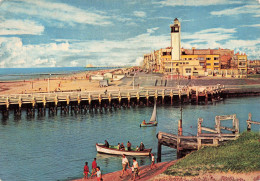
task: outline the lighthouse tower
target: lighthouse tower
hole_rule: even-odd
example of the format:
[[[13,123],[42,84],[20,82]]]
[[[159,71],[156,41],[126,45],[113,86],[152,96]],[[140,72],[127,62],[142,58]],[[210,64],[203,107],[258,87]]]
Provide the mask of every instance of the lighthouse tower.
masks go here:
[[[171,56],[172,60],[180,60],[181,56],[180,58],[181,52],[181,36],[180,38],[181,26],[179,21],[176,17],[174,20],[174,24],[172,25],[170,25],[171,31],[171,48],[172,46]]]

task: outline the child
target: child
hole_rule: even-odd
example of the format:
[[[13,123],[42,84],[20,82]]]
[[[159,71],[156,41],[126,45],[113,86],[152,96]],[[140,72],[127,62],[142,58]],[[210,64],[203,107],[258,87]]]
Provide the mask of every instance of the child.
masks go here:
[[[97,176],[97,181],[102,181],[102,176],[99,165],[97,168],[97,172],[95,173]]]
[[[89,171],[88,162],[85,162],[84,171],[84,179],[88,179],[88,173],[91,173]]]
[[[150,168],[153,169],[153,167],[157,167],[155,165],[155,158],[152,152],[151,157],[151,164]]]

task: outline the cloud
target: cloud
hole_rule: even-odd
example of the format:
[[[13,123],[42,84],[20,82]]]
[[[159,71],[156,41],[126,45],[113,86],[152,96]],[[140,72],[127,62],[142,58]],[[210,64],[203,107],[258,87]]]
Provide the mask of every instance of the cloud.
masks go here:
[[[146,17],[146,13],[143,11],[135,11],[133,12],[134,16],[142,18]]]
[[[15,19],[6,20],[2,19],[0,22],[0,35],[12,35],[23,34],[40,35],[44,30],[44,26],[40,25],[33,21],[27,20],[13,20]]]
[[[170,45],[170,36],[166,35],[160,35],[158,36],[152,35],[154,31],[158,29],[158,27],[147,29],[147,32],[133,37],[122,40],[88,40],[84,41],[64,40],[59,39],[56,41],[51,43],[34,45],[24,45],[21,39],[16,37],[0,37],[0,67],[4,68],[9,67],[43,67],[66,66],[84,66],[89,63],[96,65],[134,65],[140,62],[141,57],[146,53],[158,49],[166,47]]]
[[[239,7],[234,8],[226,9],[219,11],[213,11],[209,14],[213,15],[220,16],[227,15],[225,16],[229,15],[246,14],[253,14],[253,17],[260,17],[260,5],[256,5],[258,4],[254,5],[247,5]]]
[[[237,0],[228,0],[230,1],[224,0],[207,0],[209,1],[201,0],[173,0],[165,0],[161,1],[154,4],[160,4],[164,6],[205,6],[216,5],[233,4],[241,4],[241,1]]]
[[[260,59],[260,38],[253,40],[239,40],[233,35],[236,33],[236,29],[212,28],[193,33],[183,33],[182,36],[183,41],[181,42],[181,46],[185,48],[190,48],[195,47],[198,49],[206,49],[210,48],[213,49],[221,47],[221,48],[225,48],[241,52],[247,54],[249,59]]]
[[[251,25],[241,25],[241,27],[260,27],[260,24],[253,24]]]
[[[75,23],[84,24],[100,25],[101,26],[112,24],[111,20],[110,22],[110,18],[111,17],[103,15],[106,13],[100,11],[88,10],[79,8],[62,3],[55,3],[50,1],[38,0],[39,1],[31,0],[21,1],[17,0],[19,1],[8,1],[2,4],[2,9],[13,14],[24,14],[35,17],[40,18],[44,20],[54,20],[62,22],[66,24],[74,25]],[[21,5],[22,2],[22,7]]]

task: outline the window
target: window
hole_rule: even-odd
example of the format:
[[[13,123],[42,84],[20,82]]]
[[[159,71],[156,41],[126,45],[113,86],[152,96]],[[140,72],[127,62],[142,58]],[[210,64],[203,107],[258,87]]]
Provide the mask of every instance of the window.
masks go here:
[[[191,73],[191,68],[187,68],[185,69],[186,73]]]
[[[208,63],[205,65],[210,66],[211,66],[211,63]]]
[[[220,64],[218,63],[214,63],[214,66],[218,66]]]
[[[219,60],[219,58],[218,57],[214,57],[214,60]]]
[[[207,57],[206,60],[211,60],[211,58],[209,57]]]
[[[205,64],[204,63],[200,63],[200,66],[204,66]]]
[[[189,62],[186,62],[186,64],[189,64]]]
[[[198,60],[204,60],[204,57],[198,57]]]
[[[192,58],[187,59],[190,60],[192,60]]]

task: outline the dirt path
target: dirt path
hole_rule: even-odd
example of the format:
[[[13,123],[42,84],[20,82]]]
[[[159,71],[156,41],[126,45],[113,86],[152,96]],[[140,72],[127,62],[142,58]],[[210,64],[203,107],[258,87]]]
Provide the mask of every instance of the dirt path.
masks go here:
[[[175,163],[176,163],[177,160],[174,160],[174,161],[158,163],[156,164],[156,168],[152,169],[150,169],[150,165],[142,166],[140,169],[140,179],[138,178],[135,180],[142,181],[148,180],[164,172],[167,168]],[[126,181],[131,180],[131,169],[127,169],[127,171],[128,175],[125,174],[122,178],[120,178],[121,172],[121,170],[103,175],[103,180],[106,181]],[[98,179],[94,178],[89,178],[88,181],[95,181]],[[81,178],[83,179],[74,180],[77,181],[82,181],[85,179]]]

